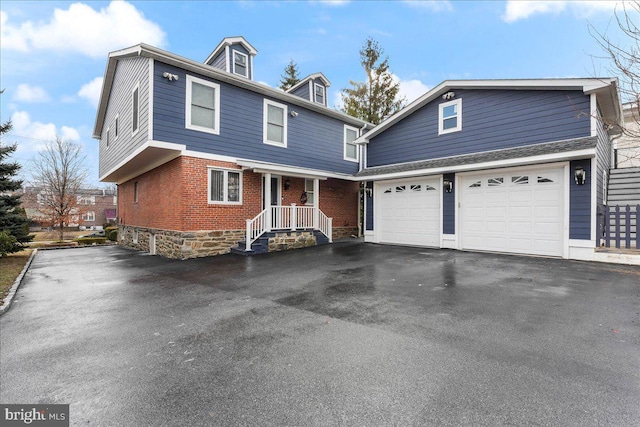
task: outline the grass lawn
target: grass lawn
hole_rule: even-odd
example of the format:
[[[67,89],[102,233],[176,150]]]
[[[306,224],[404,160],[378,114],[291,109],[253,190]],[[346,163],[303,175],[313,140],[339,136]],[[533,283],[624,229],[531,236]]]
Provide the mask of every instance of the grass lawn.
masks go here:
[[[27,262],[32,251],[30,248],[26,250],[11,254],[4,258],[0,258],[0,305],[1,305],[7,293],[22,270]]]

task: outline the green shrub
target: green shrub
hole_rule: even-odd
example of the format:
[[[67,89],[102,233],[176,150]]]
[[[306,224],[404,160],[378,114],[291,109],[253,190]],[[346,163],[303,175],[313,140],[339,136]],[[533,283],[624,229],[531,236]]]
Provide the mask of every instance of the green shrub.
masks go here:
[[[113,229],[107,232],[106,233],[107,238],[111,241],[117,241],[117,237],[118,231],[117,229]]]
[[[18,241],[15,236],[8,232],[3,230],[4,231],[0,231],[0,257],[5,257],[9,253],[18,252],[22,247]]]
[[[107,238],[103,237],[86,237],[84,238],[80,238],[76,239],[76,242],[81,245],[82,245],[102,244],[106,243]]]

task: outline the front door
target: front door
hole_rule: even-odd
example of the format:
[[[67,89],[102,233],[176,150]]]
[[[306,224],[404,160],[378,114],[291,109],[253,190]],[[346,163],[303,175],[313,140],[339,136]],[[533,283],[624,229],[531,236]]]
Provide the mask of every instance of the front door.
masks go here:
[[[270,201],[270,206],[276,206],[280,205],[281,195],[281,189],[280,187],[281,177],[277,176],[272,176],[270,184],[270,194],[271,192]],[[262,196],[263,204],[262,202],[263,210],[266,206],[265,201],[265,180],[263,177],[263,185]]]

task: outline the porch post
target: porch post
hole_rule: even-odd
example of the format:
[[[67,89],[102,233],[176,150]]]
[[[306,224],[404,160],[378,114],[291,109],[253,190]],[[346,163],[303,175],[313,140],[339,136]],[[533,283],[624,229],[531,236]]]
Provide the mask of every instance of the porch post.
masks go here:
[[[313,215],[313,229],[319,229],[319,201],[320,197],[319,188],[319,179],[315,178],[313,181],[314,194]]]
[[[265,220],[266,221],[265,228],[266,231],[271,231],[272,225],[272,212],[271,199],[272,201],[271,192],[271,173],[263,173],[264,180],[263,178],[264,196],[264,203],[266,211]]]
[[[297,218],[296,213],[296,204],[292,202],[290,209],[290,227],[292,231],[296,231]]]

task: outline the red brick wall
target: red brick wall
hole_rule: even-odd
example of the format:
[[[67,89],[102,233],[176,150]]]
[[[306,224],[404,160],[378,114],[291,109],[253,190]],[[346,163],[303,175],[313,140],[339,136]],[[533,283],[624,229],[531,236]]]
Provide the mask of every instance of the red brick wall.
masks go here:
[[[208,203],[208,167],[216,167],[240,170],[238,166],[232,163],[209,160],[183,156],[127,182],[119,185],[118,210],[122,224],[159,229],[182,231],[213,230],[244,230],[247,219],[253,219],[262,209],[262,175],[247,171],[242,172],[242,205]],[[333,227],[357,227],[358,183],[334,179],[320,180],[320,208],[327,216],[333,217]],[[283,205],[289,205],[293,203],[300,205],[300,196],[304,189],[304,179],[296,178],[289,178],[291,185],[289,190],[282,189]],[[133,190],[134,182],[138,182],[138,203],[133,202]],[[283,186],[287,177],[282,177]]]
[[[184,190],[182,201],[184,208],[184,230],[244,230],[246,226],[246,220],[254,218],[262,209],[262,196],[261,175],[246,171],[242,172],[242,205],[224,204],[208,204],[208,172],[207,167],[217,167],[240,170],[237,164],[189,157],[182,157],[183,173],[182,179]]]
[[[170,230],[183,230],[183,214],[181,182],[182,170],[182,159],[178,158],[118,186],[118,214],[121,224]],[[138,182],[138,202],[134,203],[134,182]]]

